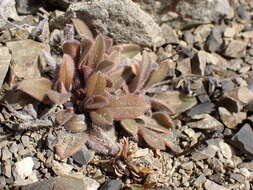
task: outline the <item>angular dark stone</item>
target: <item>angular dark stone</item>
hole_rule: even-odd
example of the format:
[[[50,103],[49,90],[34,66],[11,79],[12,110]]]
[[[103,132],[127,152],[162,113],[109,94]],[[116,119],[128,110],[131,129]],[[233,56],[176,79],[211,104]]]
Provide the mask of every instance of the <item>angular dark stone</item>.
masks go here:
[[[198,50],[202,50],[203,48],[203,44],[201,42],[197,41],[196,42],[195,41],[193,45],[194,47],[195,48]]]
[[[253,155],[253,132],[252,128],[249,124],[245,124],[240,130],[240,131],[235,134],[232,138],[233,143],[232,145],[239,149],[243,152],[248,154]]]
[[[199,104],[195,106],[186,112],[187,116],[191,116],[190,117],[195,115],[206,114],[211,113],[214,109],[215,105],[213,103],[207,102],[205,103]]]
[[[249,14],[246,10],[243,4],[240,4],[237,8],[237,15],[242,19],[246,19],[244,20],[250,19],[250,15]]]
[[[190,47],[180,46],[178,48],[179,54],[183,56],[184,57],[190,57],[190,58],[194,56],[194,52],[193,51]]]
[[[230,79],[224,79],[226,80],[222,80],[221,83],[221,87],[223,91],[223,92],[227,92],[227,91],[231,90],[236,87],[232,80]]]
[[[52,6],[56,8],[60,8],[61,9],[66,10],[70,4],[71,1],[74,2],[76,2],[76,0],[47,0],[46,1],[48,5],[49,6],[51,7]]]
[[[77,163],[81,165],[85,165],[89,163],[89,160],[90,162],[93,158],[94,154],[90,153],[92,152],[85,147],[87,146],[83,146],[82,149],[72,156],[73,160]]]
[[[229,96],[225,96],[221,98],[218,104],[220,105],[218,106],[222,106],[224,107],[231,112],[236,112],[236,113],[240,111],[242,108],[242,106],[239,101]]]
[[[210,102],[210,99],[206,92],[204,88],[199,89],[196,93],[197,93],[197,97],[200,102],[203,103]]]
[[[200,51],[194,55],[191,61],[191,70],[193,74],[202,75],[206,74],[205,73],[206,65],[207,62],[206,57],[206,52],[204,51]]]
[[[192,33],[188,31],[184,33],[183,36],[184,41],[185,41],[189,44],[193,44],[194,40],[194,37]]]
[[[215,26],[217,27],[214,27],[206,42],[206,49],[211,52],[214,52],[219,51],[221,46],[223,42],[222,38],[222,34],[224,31],[224,27],[219,26]]]
[[[101,190],[120,190],[122,186],[122,181],[118,179],[114,180],[111,180],[103,185],[102,186],[100,189]]]

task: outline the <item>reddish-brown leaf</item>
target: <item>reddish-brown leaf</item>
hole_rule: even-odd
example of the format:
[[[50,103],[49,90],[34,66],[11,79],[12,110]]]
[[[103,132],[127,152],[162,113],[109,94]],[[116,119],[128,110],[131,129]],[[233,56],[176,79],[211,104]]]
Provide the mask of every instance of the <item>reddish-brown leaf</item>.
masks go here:
[[[159,82],[163,80],[167,75],[169,69],[170,61],[168,60],[166,60],[164,61],[160,63],[159,62],[158,68],[157,70],[152,72],[149,79],[146,84],[145,87],[146,88],[147,88],[153,85],[154,84]]]
[[[99,109],[95,111],[90,112],[90,116],[94,124],[101,126],[103,126],[112,125],[113,123],[113,119],[110,113],[107,109],[102,108],[100,109]]]
[[[175,144],[174,141],[172,141],[170,137],[167,135],[162,135],[163,140],[167,148],[174,152],[175,153],[180,153],[182,151],[179,145]]]
[[[156,98],[149,98],[150,104],[151,102],[151,107],[156,110],[161,111],[165,111],[172,115],[175,114],[175,110],[173,109],[171,105],[167,104],[166,102]]]
[[[113,118],[113,119],[117,120],[126,119],[136,118],[145,113],[150,109],[150,106],[143,96],[133,95],[125,95],[121,96],[112,96],[108,97],[110,102],[109,106],[104,109],[106,109],[110,112]]]
[[[97,109],[102,108],[109,105],[109,101],[107,97],[99,95],[95,95],[89,98],[89,99],[84,106],[87,109]]]
[[[84,114],[74,114],[64,125],[66,129],[72,132],[81,132],[86,130],[87,128],[87,126],[85,122],[85,118]]]
[[[87,82],[87,96],[97,95],[105,93],[104,92],[105,87],[106,89],[106,83],[107,83],[105,78],[101,72],[96,72],[92,74],[89,78]]]
[[[88,40],[93,40],[93,35],[91,31],[87,25],[81,20],[77,18],[73,18],[72,21],[78,34],[83,38],[90,39]]]
[[[123,127],[125,131],[131,135],[136,139],[138,139],[138,132],[139,128],[138,124],[135,119],[124,119],[126,120],[122,120],[120,123],[122,127]]]
[[[155,120],[150,117],[145,116],[141,116],[140,119],[142,119],[143,123],[141,126],[142,127],[144,127],[153,131],[157,133],[158,134],[164,133],[165,134],[170,134],[170,131],[165,127],[161,125]]]
[[[22,83],[19,83],[18,88],[20,90],[31,96],[37,100],[42,102],[46,96],[49,91],[50,91],[52,87],[52,82],[48,79],[44,78],[40,77],[42,78],[32,79],[27,79],[20,82]]]
[[[80,53],[81,51],[80,55],[80,59],[77,67],[80,69],[82,66],[86,66],[88,61],[88,57],[89,53],[91,50],[92,44],[93,46],[93,41],[92,41],[88,39],[82,39],[80,46],[80,50],[81,48]]]
[[[152,148],[156,149],[165,150],[166,148],[165,144],[162,138],[161,137],[161,136],[154,132],[145,128],[140,128],[139,130],[139,134],[145,142],[148,145]]]
[[[155,112],[157,113],[153,113],[152,117],[161,125],[167,128],[175,128],[175,123],[174,125],[173,121],[166,113],[162,112]]]
[[[115,65],[115,67],[119,66],[121,62],[120,57],[121,59],[121,52],[118,50],[115,50],[111,51],[111,52],[106,58],[106,60],[113,62]]]
[[[149,78],[150,75],[152,71],[152,65],[151,58],[147,54],[145,51],[142,58],[142,60],[139,65],[136,66],[136,76],[131,82],[129,85],[129,88],[130,92],[134,92],[142,90],[145,84]]]
[[[113,47],[112,50],[120,50],[120,51],[122,55],[122,59],[128,58],[132,58],[138,54],[138,52],[139,54],[141,50],[140,46],[139,46],[135,44],[121,44],[123,45],[118,45]]]
[[[197,102],[196,97],[192,96],[188,96],[183,94],[178,91],[166,91],[168,92],[159,93],[154,96],[155,99],[152,99],[152,106],[153,106],[159,109],[158,103],[156,106],[153,100],[157,101],[156,102],[156,103],[160,102],[161,103],[167,107],[173,107],[175,111],[173,112],[177,114],[178,114],[183,112],[189,109],[195,105],[197,104]]]
[[[89,53],[89,56],[87,65],[93,68],[96,68],[98,64],[102,61],[105,51],[105,43],[104,39],[102,35],[98,35]]]
[[[70,41],[65,41],[63,45],[63,53],[66,54],[70,55],[74,58],[73,59],[77,57],[78,55],[79,57],[80,49],[80,42],[76,40],[68,40]]]
[[[63,57],[63,61],[61,65],[60,66],[58,75],[57,86],[61,83],[63,83],[65,88],[67,91],[71,90],[73,78],[74,76],[75,66],[73,58],[67,54],[64,54]]]
[[[95,72],[99,71],[103,73],[109,72],[110,71],[115,67],[115,63],[111,61],[107,60],[103,60],[105,61],[100,62],[97,66],[95,70]]]
[[[129,68],[120,67],[116,69],[111,72],[110,73],[110,78],[113,83],[113,88],[116,90],[122,87],[122,86],[132,75],[132,73]]]

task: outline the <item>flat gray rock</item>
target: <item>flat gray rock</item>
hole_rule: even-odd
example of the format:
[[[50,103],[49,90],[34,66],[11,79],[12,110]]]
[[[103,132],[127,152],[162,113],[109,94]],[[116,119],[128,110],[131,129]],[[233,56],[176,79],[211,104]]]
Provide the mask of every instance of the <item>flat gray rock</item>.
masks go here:
[[[233,40],[228,46],[225,51],[224,54],[226,56],[234,58],[244,57],[246,53],[246,48],[248,43],[247,41],[239,40]]]
[[[67,12],[85,21],[89,25],[96,29],[96,31],[112,37],[115,42],[120,42],[127,43],[131,42],[137,44],[145,46],[159,46],[163,44],[165,40],[160,36],[162,36],[162,32],[160,27],[156,24],[152,17],[141,9],[138,5],[134,3],[130,0],[119,0],[102,1],[97,0],[90,2],[83,2],[75,3],[71,4]]]
[[[177,4],[173,6],[176,7],[171,11],[175,11],[179,16],[179,19],[174,22],[172,22],[172,25],[177,28],[184,28],[200,24],[209,23],[211,23],[218,20],[220,16],[226,16],[227,18],[231,18],[234,16],[234,12],[231,6],[230,5],[228,0],[200,0],[202,1],[196,0],[187,1],[185,0],[179,0],[173,4]]]
[[[251,155],[253,155],[253,132],[252,128],[249,124],[245,124],[240,130],[240,131],[235,134],[232,139],[233,143],[234,141],[233,146],[234,146],[242,151],[242,152],[247,153]]]
[[[6,47],[0,47],[0,52],[1,56],[0,63],[0,87],[1,89],[4,80],[6,76],[7,72],[8,71],[11,60],[11,54],[9,53],[9,49]]]

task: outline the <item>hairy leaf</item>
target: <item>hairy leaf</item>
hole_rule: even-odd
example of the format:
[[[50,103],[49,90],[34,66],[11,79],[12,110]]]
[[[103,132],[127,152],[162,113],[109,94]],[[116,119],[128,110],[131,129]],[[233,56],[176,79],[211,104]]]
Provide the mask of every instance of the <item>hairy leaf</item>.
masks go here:
[[[87,96],[98,95],[103,93],[105,88],[106,88],[106,83],[107,83],[105,78],[101,72],[96,72],[92,74],[89,78],[87,82]]]
[[[159,133],[170,134],[170,131],[165,127],[161,125],[155,120],[150,117],[145,116],[141,116],[140,119],[142,119],[143,123],[142,126],[155,132]]]
[[[70,55],[74,58],[77,58],[75,57],[79,56],[80,50],[80,42],[76,40],[68,40],[70,41],[65,41],[63,45],[63,53]]]
[[[156,110],[161,111],[165,111],[169,113],[170,114],[175,114],[175,111],[173,107],[166,102],[160,99],[156,98],[149,98],[149,100],[153,109]]]
[[[117,69],[110,73],[110,77],[113,83],[113,87],[115,90],[121,88],[124,83],[128,80],[132,73],[131,72],[129,69],[125,69],[124,67],[121,67]]]
[[[110,38],[105,36],[104,38],[105,46],[105,51],[106,53],[110,52],[113,44],[113,40]]]
[[[110,71],[115,67],[115,63],[111,61],[107,60],[103,60],[105,61],[100,62],[97,66],[95,70],[95,71],[99,71],[103,73],[109,72]]]
[[[167,91],[169,92],[159,93],[154,96],[154,97],[162,102],[163,102],[167,105],[174,108],[176,113],[179,114],[191,108],[195,105],[197,104],[197,102],[196,97],[191,96],[187,96],[183,94],[178,91]]]
[[[20,82],[22,83],[19,83],[18,88],[20,90],[31,96],[37,100],[42,102],[46,96],[49,91],[50,91],[52,87],[52,83],[50,80],[40,77],[42,78],[32,79],[27,79]]]
[[[89,98],[89,99],[84,106],[87,109],[97,109],[102,108],[109,105],[109,101],[107,97],[99,95],[95,95]]]
[[[120,57],[121,59],[121,52],[118,50],[115,50],[111,51],[111,52],[106,58],[106,60],[113,62],[115,65],[115,67],[119,66],[121,62]]]
[[[77,68],[81,69],[80,68],[83,66],[87,65],[89,52],[91,51],[91,48],[93,44],[93,41],[92,41],[88,39],[82,39],[80,46],[80,52],[81,52],[79,61],[77,67]]]
[[[155,149],[165,150],[166,148],[164,141],[160,138],[162,137],[160,136],[156,133],[152,131],[145,128],[140,128],[139,133],[139,134],[145,142],[146,144]]]
[[[64,125],[66,129],[72,132],[81,132],[86,130],[87,128],[87,126],[85,122],[85,118],[84,114],[74,114]]]
[[[91,51],[89,53],[89,57],[87,65],[93,68],[96,68],[98,64],[102,61],[105,51],[105,43],[104,39],[102,35],[98,35],[95,41],[95,42],[92,47]]]
[[[150,109],[150,106],[148,102],[146,102],[145,98],[141,96],[135,95],[124,95],[122,96],[112,96],[108,97],[110,102],[109,106],[104,108],[105,109],[107,109],[111,114],[113,118],[113,119],[117,120],[126,119],[136,118],[141,115],[142,115]]]
[[[150,57],[148,56],[146,52],[144,52],[142,59],[142,60],[138,66],[136,66],[136,76],[131,82],[129,85],[129,88],[130,92],[134,92],[142,90],[145,84],[149,78],[150,74],[152,71],[152,65]]]
[[[73,18],[72,21],[78,34],[82,37],[90,40],[93,40],[93,35],[91,31],[87,25],[82,20],[77,18]]]
[[[157,113],[153,113],[152,117],[161,125],[166,127],[167,128],[175,128],[175,125],[172,120],[166,113],[162,112],[155,112]]]
[[[142,116],[137,119],[130,119],[122,120],[120,123],[124,130],[138,140],[144,140],[146,144],[155,149],[165,150],[166,148],[167,147],[171,149],[172,151],[179,152],[180,148],[176,145],[175,146],[174,142],[168,137],[171,136],[171,132],[168,130],[167,126],[160,125],[157,121],[149,117],[145,116]]]
[[[102,108],[95,111],[92,111],[90,112],[90,116],[93,122],[94,123],[98,125],[103,126],[112,125],[113,123],[113,119],[110,112],[106,109]]]
[[[136,56],[139,52],[140,54],[141,49],[140,46],[139,46],[135,44],[121,44],[123,45],[118,45],[113,47],[113,50],[117,49],[120,50],[120,51],[122,55],[122,59],[128,58],[132,58]]]
[[[64,54],[63,59],[62,65],[61,63],[59,70],[57,84],[58,88],[60,88],[59,84],[64,84],[64,86],[67,91],[71,90],[74,74],[75,70],[75,66],[74,61],[71,56],[67,55],[69,54]]]
[[[138,139],[138,130],[139,130],[137,122],[135,119],[124,119],[126,120],[122,120],[120,123],[121,125],[127,133],[131,135],[136,139]]]
[[[163,80],[166,76],[168,72],[169,68],[169,64],[170,64],[169,60],[166,60],[162,62],[158,65],[158,69],[155,71],[153,71],[146,85],[145,84],[145,88],[151,87],[154,84]]]

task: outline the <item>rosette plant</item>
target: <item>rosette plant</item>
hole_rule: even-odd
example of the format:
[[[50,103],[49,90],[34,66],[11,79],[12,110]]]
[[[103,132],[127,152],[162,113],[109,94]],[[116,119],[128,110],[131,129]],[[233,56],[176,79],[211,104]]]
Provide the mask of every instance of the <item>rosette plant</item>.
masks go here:
[[[164,102],[146,94],[147,90],[151,88],[166,77],[169,67],[170,61],[166,60],[159,63],[154,63],[147,52],[142,52],[139,46],[131,44],[113,45],[112,40],[100,34],[94,39],[91,33],[84,24],[81,25],[85,28],[76,27],[78,34],[82,37],[82,41],[74,40],[68,40],[63,43],[63,54],[62,61],[58,66],[55,79],[52,81],[43,77],[31,80],[23,80],[18,86],[19,89],[41,102],[57,106],[61,106],[63,109],[57,112],[55,122],[60,126],[64,126],[63,130],[65,130],[73,137],[79,137],[75,143],[64,147],[63,142],[66,137],[59,135],[58,142],[55,147],[57,154],[62,158],[68,157],[80,150],[85,143],[90,147],[100,152],[107,154],[117,154],[120,148],[106,135],[105,130],[113,126],[122,127],[128,134],[133,136],[137,141],[142,142],[152,148],[164,150],[168,147],[174,151],[179,151],[178,147],[171,142],[170,138],[170,129],[175,127],[169,115],[174,113],[173,109]],[[140,61],[134,58],[137,54],[142,56]]]

